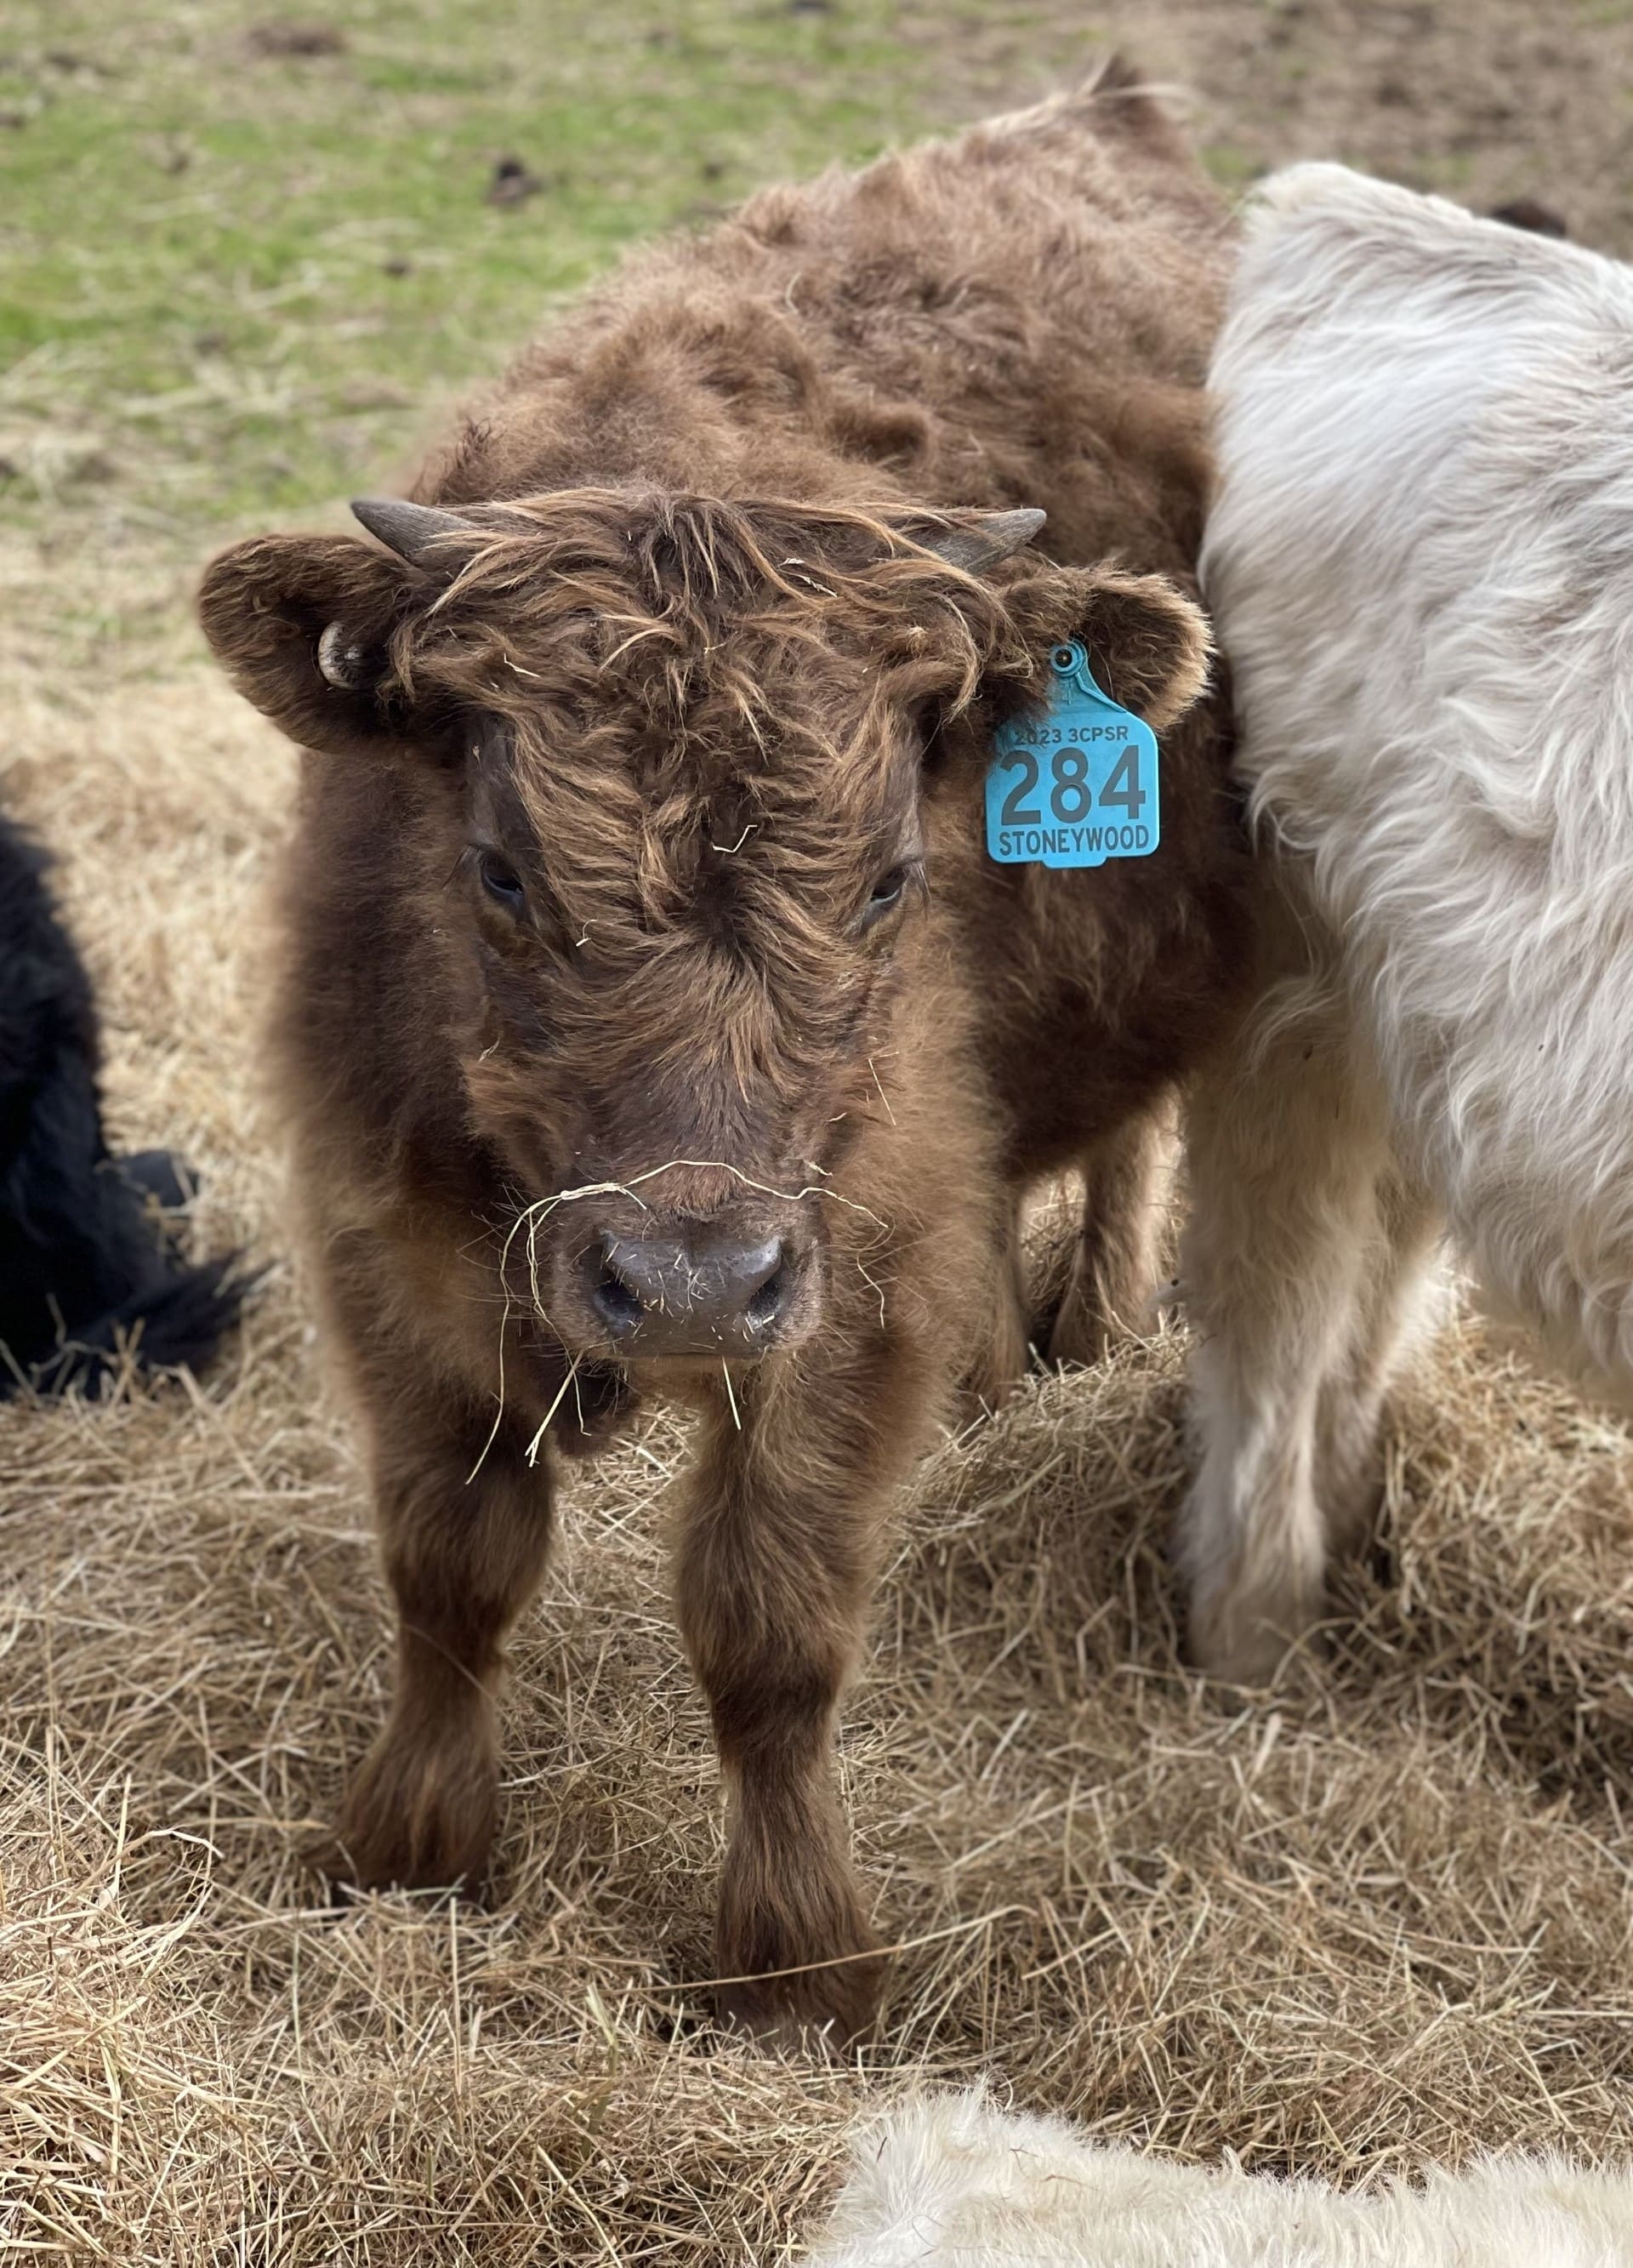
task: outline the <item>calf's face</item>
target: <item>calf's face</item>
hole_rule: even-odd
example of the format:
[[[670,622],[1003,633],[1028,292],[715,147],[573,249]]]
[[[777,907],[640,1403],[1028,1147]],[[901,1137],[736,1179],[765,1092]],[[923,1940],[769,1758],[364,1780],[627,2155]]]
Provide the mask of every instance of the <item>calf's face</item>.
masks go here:
[[[1036,696],[1051,644],[1080,638],[1123,698],[1161,729],[1199,690],[1207,646],[1200,616],[1173,591],[1145,578],[1004,561],[1033,534],[1042,515],[864,513],[575,490],[456,515],[394,504],[358,507],[381,549],[352,539],[273,538],[239,546],[212,565],[201,600],[206,633],[242,688],[296,740],[342,762],[376,759],[417,767],[419,822],[381,850],[437,944],[438,996],[424,1002],[459,1057],[473,1126],[494,1160],[506,1282],[573,1352],[630,1361],[754,1357],[808,1336],[822,1312],[826,1226],[846,1196],[845,1158],[894,1077],[894,1023],[913,1004],[903,946],[934,883],[923,806],[927,762],[964,766],[949,787],[975,798],[993,718]]]

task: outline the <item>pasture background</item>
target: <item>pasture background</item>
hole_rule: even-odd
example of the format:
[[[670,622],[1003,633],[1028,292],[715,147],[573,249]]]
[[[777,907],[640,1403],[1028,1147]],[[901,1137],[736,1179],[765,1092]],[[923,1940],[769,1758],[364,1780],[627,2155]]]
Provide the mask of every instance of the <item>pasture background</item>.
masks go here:
[[[914,1491],[843,1746],[864,1871],[901,1955],[882,2034],[849,2066],[773,2061],[713,2034],[698,2013],[720,1822],[714,1761],[666,1609],[661,1496],[679,1445],[664,1425],[572,1483],[557,1568],[515,1644],[498,1895],[486,1911],[382,1897],[336,1918],[315,1910],[301,1854],[380,1711],[387,1629],[357,1470],[325,1393],[257,1110],[266,882],[292,784],[291,754],[210,675],[188,609],[202,559],[239,532],[342,514],[337,497],[390,482],[449,403],[633,234],[703,218],[759,181],[960,122],[1082,75],[1113,42],[1198,91],[1198,131],[1223,185],[1298,155],[1341,156],[1480,203],[1541,194],[1604,249],[1633,250],[1633,10],[1624,5],[1227,0],[1103,8],[460,0],[354,0],[298,20],[334,35],[296,55],[258,7],[0,0],[0,796],[60,850],[60,889],[103,990],[111,1118],[125,1143],[178,1142],[208,1174],[197,1231],[273,1263],[243,1335],[205,1387],[103,1410],[0,1409],[0,2239],[11,2257],[184,2264],[754,2263],[783,2258],[820,2206],[856,2110],[914,2082],[988,2073],[1017,2097],[1169,2153],[1359,2177],[1512,2140],[1600,2154],[1633,2146],[1631,1440],[1459,1329],[1401,1397],[1382,1550],[1341,1580],[1331,1660],[1259,1711],[1223,1709],[1180,1668],[1162,1540],[1181,1484],[1177,1338],[1162,1336],[1099,1374],[1049,1381],[929,1464]],[[495,162],[513,155],[541,185],[510,207],[484,201]]]

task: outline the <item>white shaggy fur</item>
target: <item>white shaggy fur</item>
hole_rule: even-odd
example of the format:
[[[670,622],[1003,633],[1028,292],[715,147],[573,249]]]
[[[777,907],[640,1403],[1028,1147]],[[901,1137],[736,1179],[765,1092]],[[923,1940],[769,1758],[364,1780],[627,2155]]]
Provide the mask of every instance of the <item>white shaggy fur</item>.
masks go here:
[[[1633,2178],[1576,2171],[1556,2161],[1493,2161],[1463,2174],[1431,2173],[1422,2191],[1396,2187],[1361,2195],[1340,2194],[1316,2182],[1282,2183],[1239,2170],[1181,2168],[1122,2147],[1090,2146],[1061,2120],[1000,2115],[975,2095],[929,2099],[897,2112],[858,2143],[848,2182],[807,2268],[1629,2268],[1633,2261]]]
[[[1198,1101],[1190,1130],[1196,1205],[1183,1270],[1199,1342],[1193,1381],[1200,1470],[1181,1529],[1197,1658],[1217,1675],[1255,1683],[1320,1613],[1326,1550],[1367,1513],[1378,1415],[1444,1224],[1494,1310],[1532,1329],[1556,1363],[1589,1391],[1633,1404],[1633,282],[1627,267],[1326,165],[1277,176],[1255,200],[1240,274],[1214,363],[1222,476],[1203,556],[1203,584],[1233,675],[1242,738],[1239,765],[1279,899],[1266,914],[1260,998],[1246,1047]]]

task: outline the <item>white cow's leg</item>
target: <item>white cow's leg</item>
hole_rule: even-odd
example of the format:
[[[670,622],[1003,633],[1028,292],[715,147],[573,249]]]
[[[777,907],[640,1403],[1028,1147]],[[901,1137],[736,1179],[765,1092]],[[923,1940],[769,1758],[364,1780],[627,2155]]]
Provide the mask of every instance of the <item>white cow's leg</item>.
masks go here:
[[[1321,1613],[1328,1539],[1318,1490],[1317,1455],[1321,1389],[1355,1345],[1379,1225],[1377,1189],[1389,1161],[1382,1097],[1358,1065],[1342,1000],[1313,979],[1274,986],[1223,1064],[1195,1092],[1188,1123],[1192,1206],[1181,1267],[1195,1343],[1191,1364],[1191,1416],[1199,1467],[1179,1525],[1178,1556],[1188,1587],[1191,1650],[1200,1668],[1229,1683],[1261,1684]]]
[[[1375,1240],[1367,1254],[1350,1341],[1320,1389],[1315,1485],[1329,1546],[1336,1550],[1356,1549],[1372,1528],[1382,1480],[1379,1438],[1384,1403],[1401,1363],[1445,1310],[1444,1279],[1433,1264],[1443,1226],[1438,1210],[1421,1186],[1393,1171],[1378,1188]]]

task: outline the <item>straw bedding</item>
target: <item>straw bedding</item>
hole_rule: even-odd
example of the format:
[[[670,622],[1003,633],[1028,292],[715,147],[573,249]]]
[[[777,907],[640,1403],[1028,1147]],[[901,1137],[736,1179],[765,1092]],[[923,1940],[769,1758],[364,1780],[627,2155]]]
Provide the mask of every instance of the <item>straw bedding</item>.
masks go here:
[[[1181,1669],[1163,1540],[1181,1481],[1177,1329],[1092,1374],[1052,1380],[931,1461],[906,1505],[873,1658],[848,1711],[844,1758],[863,1867],[901,1955],[882,2036],[850,2065],[774,2060],[717,2036],[701,2014],[721,1811],[714,1761],[665,1604],[664,1485],[684,1445],[662,1420],[607,1462],[573,1474],[558,1564],[514,1645],[500,1883],[487,1911],[391,1896],[327,1913],[302,1859],[380,1711],[387,1629],[360,1484],[284,1243],[278,1178],[258,1121],[256,1036],[266,878],[291,785],[292,760],[181,642],[157,672],[46,682],[21,655],[0,700],[0,792],[63,852],[62,891],[105,994],[112,1121],[122,1139],[181,1143],[208,1174],[200,1240],[245,1239],[274,1269],[238,1344],[208,1384],[104,1408],[0,1410],[0,2232],[18,2255],[150,2263],[702,2263],[780,2260],[821,2222],[857,2117],[923,2085],[993,2076],[1001,2097],[1173,2157],[1362,2181],[1510,2144],[1612,2159],[1633,2144],[1633,1842],[1623,1823],[1633,1798],[1633,1440],[1460,1328],[1420,1370],[1399,1407],[1379,1551],[1342,1576],[1329,1655],[1259,1709],[1222,1706]]]

